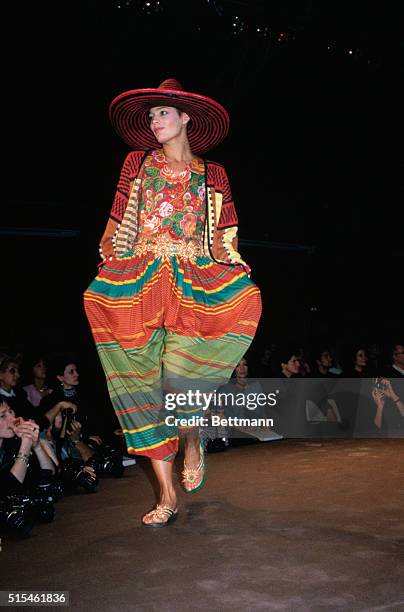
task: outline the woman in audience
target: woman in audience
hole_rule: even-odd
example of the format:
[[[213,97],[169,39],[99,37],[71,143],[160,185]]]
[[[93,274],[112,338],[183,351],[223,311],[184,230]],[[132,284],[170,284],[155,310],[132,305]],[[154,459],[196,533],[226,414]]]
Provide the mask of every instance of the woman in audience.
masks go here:
[[[347,378],[364,378],[372,376],[368,363],[369,359],[368,358],[367,349],[362,344],[358,344],[345,348],[345,362],[343,368],[343,376]]]
[[[28,487],[37,483],[45,471],[47,475],[55,475],[55,467],[48,455],[44,450],[39,435],[39,425],[32,420],[25,421],[21,418],[16,418],[15,414],[5,397],[0,397],[0,490],[2,496],[22,492]]]
[[[73,459],[87,462],[91,459],[99,475],[107,474],[119,477],[122,473],[122,455],[119,450],[104,443],[100,435],[104,436],[104,427],[101,415],[94,416],[94,405],[90,403],[89,398],[94,398],[94,394],[86,393],[80,384],[80,378],[75,358],[70,355],[60,355],[50,363],[55,379],[55,383],[59,388],[42,400],[40,405],[52,427],[48,432],[57,448],[59,460]],[[105,471],[106,461],[110,467]]]
[[[6,398],[9,404],[17,416],[26,420],[33,419],[37,422],[41,429],[47,424],[38,412],[28,400],[26,392],[18,386],[20,375],[20,358],[17,356],[12,356],[3,352],[0,356],[0,397]]]
[[[37,355],[28,358],[25,362],[25,366],[28,371],[28,377],[29,383],[23,387],[27,395],[28,399],[34,407],[38,407],[42,399],[51,393],[52,389],[47,385],[47,366],[45,361],[41,355]]]
[[[55,357],[50,364],[53,377],[53,383],[54,391],[42,399],[40,406],[50,425],[53,425],[56,416],[61,414],[70,409],[75,413],[75,420],[81,423],[82,427],[82,436],[89,436],[101,445],[102,439],[96,434],[96,430],[101,428],[99,423],[97,423],[95,417],[91,418],[91,407],[87,398],[87,395],[80,385],[80,378],[75,357],[68,354],[63,354]]]

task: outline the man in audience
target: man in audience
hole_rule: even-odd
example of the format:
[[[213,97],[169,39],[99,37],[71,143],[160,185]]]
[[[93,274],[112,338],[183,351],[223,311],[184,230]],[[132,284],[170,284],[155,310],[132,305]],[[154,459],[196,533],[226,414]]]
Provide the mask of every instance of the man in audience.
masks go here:
[[[404,340],[399,340],[401,341],[394,342],[389,346],[388,355],[388,360],[389,364],[384,373],[386,378],[404,378]]]
[[[283,347],[280,347],[274,355],[272,361],[273,375],[284,378],[300,377],[300,371],[301,363],[299,357],[299,349],[292,345],[287,345]]]
[[[333,366],[333,357],[330,349],[327,344],[318,344],[312,351],[311,378],[322,380],[315,382],[308,389],[308,395],[306,399],[306,417],[309,422],[327,422],[338,423],[342,426],[347,426],[347,422],[343,422],[336,400],[335,393],[335,379],[339,376],[330,371]]]
[[[338,375],[330,371],[333,366],[333,357],[330,350],[327,345],[318,345],[312,352],[312,356],[313,362],[311,366],[311,376],[314,378],[332,378]]]

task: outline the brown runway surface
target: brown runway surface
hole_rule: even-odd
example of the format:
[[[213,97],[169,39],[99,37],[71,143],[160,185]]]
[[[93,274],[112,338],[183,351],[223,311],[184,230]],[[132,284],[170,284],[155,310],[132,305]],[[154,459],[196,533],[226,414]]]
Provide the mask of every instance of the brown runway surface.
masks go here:
[[[163,529],[146,529],[140,525],[140,516],[155,503],[148,462],[139,458],[137,465],[128,467],[121,479],[102,479],[97,494],[83,494],[65,497],[56,504],[56,515],[54,523],[36,526],[31,537],[25,540],[2,539],[0,581],[2,590],[70,590],[70,608],[86,611],[169,611],[218,610],[323,611],[404,610],[404,439],[373,440],[285,440],[232,448],[223,453],[207,455],[208,475],[206,486],[194,496],[179,492],[180,513],[176,522]]]

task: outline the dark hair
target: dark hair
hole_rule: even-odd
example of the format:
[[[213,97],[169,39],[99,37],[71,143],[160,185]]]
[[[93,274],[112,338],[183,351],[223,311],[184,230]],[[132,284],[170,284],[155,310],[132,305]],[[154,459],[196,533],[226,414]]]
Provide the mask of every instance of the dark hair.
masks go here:
[[[24,354],[23,361],[24,368],[31,369],[42,360],[46,363],[48,363],[48,359],[46,354],[40,350],[32,352],[28,352],[27,354]]]
[[[183,112],[187,112],[185,110],[173,104],[169,103],[164,105],[163,104],[155,105],[156,106],[168,107],[175,108],[180,116],[181,116]],[[150,109],[154,107],[151,106],[148,110],[149,113],[150,111]],[[150,117],[149,114],[148,116]]]
[[[360,350],[364,350],[368,357],[368,351],[366,343],[357,342],[357,343],[346,345],[342,348],[341,363],[344,375],[347,375],[354,370],[355,366],[355,362],[357,354]]]
[[[403,346],[404,348],[404,339],[402,338],[398,338],[400,339],[397,339],[393,342],[391,344],[391,356],[395,350],[397,346]]]
[[[333,355],[333,351],[330,345],[326,343],[319,343],[321,344],[316,344],[311,348],[310,353],[310,359],[311,359],[313,363],[320,359],[323,353],[327,352],[331,355]]]
[[[5,405],[11,408],[10,404],[7,397],[1,394],[0,395],[0,406],[3,405]]]
[[[299,352],[299,347],[296,346],[296,344],[284,344],[277,348],[273,356],[273,360],[271,357],[271,368],[274,374],[279,374],[281,371],[281,364],[286,363],[290,360],[293,355],[297,355]]]
[[[24,382],[23,384],[29,384],[33,382],[33,367],[37,364],[42,360],[48,366],[48,359],[44,352],[40,350],[31,351],[23,355],[22,366],[23,367],[21,375]]]
[[[49,370],[50,378],[53,383],[59,383],[57,376],[63,376],[66,367],[70,364],[74,364],[78,365],[77,356],[73,353],[60,353],[53,355],[49,363]]]
[[[387,365],[391,365],[393,360],[393,354],[397,346],[404,346],[404,338],[396,338],[386,344],[382,352],[383,354],[383,361],[385,361]]]
[[[248,364],[247,353],[240,358],[238,362],[235,366],[231,376],[231,378],[236,378],[236,370],[239,365],[241,361],[241,360],[245,360],[248,368]]]
[[[0,371],[1,371],[5,372],[9,366],[11,364],[15,364],[19,366],[20,366],[21,362],[21,355],[19,354],[15,355],[11,355],[7,353],[0,353]]]
[[[309,356],[309,360],[310,370],[313,372],[317,372],[319,367],[317,362],[320,361],[321,357],[323,353],[328,352],[334,360],[334,351],[332,347],[328,343],[324,342],[325,343],[318,343],[311,347]]]

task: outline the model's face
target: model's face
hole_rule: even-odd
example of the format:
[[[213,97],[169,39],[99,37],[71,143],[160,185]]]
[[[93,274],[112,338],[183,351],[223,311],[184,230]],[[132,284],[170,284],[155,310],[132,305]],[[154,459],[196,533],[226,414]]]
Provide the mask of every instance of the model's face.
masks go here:
[[[355,365],[359,366],[360,367],[365,367],[367,364],[368,359],[366,353],[364,349],[361,349],[357,351],[355,359]]]
[[[175,107],[165,106],[152,107],[149,112],[150,126],[153,133],[160,144],[165,144],[180,136],[184,132],[186,132],[186,125],[189,121],[189,117],[184,111],[180,114]]]
[[[71,388],[79,384],[79,376],[76,365],[77,364],[68,364],[65,368],[63,376],[57,376],[58,380],[62,383],[65,388]]]
[[[35,379],[39,379],[43,380],[46,378],[47,372],[47,367],[44,361],[42,360],[41,360],[33,366],[33,374]]]
[[[393,352],[393,363],[399,367],[403,369],[404,369],[404,346],[402,345],[396,345]]]
[[[9,391],[17,385],[20,376],[19,369],[18,365],[14,363],[10,363],[5,370],[0,370],[0,384],[5,390]]]
[[[15,414],[13,410],[5,403],[0,403],[0,440],[6,438],[10,438],[14,437],[15,433],[13,427],[15,420]]]
[[[246,359],[241,359],[241,360],[235,369],[236,375],[239,378],[246,378],[248,375],[248,367]]]
[[[297,374],[300,372],[300,368],[301,364],[300,360],[296,355],[292,355],[288,361],[287,363],[282,363],[282,369],[287,373],[288,373],[292,375]]]

